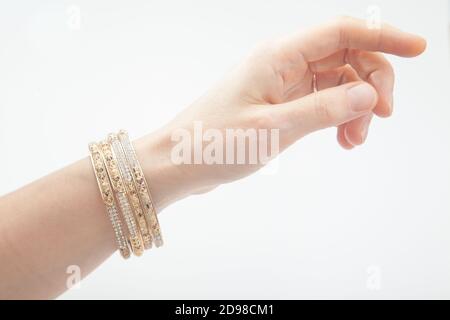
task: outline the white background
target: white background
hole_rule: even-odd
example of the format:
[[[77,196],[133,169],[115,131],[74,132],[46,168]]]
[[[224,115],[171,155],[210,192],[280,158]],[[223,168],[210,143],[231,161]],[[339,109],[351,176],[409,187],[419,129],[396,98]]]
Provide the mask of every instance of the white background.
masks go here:
[[[350,152],[339,149],[335,139],[335,130],[327,130],[307,137],[281,155],[277,173],[272,175],[257,174],[204,195],[188,198],[166,209],[160,216],[166,240],[164,248],[125,263],[116,254],[82,282],[81,288],[68,291],[62,298],[403,298],[450,298],[450,106],[448,96],[448,1],[293,1],[105,1],[2,1],[0,5],[0,193],[5,193],[87,155],[86,144],[120,128],[127,128],[135,137],[148,133],[169,120],[217,81],[259,41],[318,23],[339,14],[347,14],[365,18],[368,5],[379,5],[383,20],[427,38],[429,47],[424,55],[412,60],[390,58],[396,69],[395,112],[391,119],[374,121],[367,144]],[[78,9],[81,15],[80,25],[71,19]]]

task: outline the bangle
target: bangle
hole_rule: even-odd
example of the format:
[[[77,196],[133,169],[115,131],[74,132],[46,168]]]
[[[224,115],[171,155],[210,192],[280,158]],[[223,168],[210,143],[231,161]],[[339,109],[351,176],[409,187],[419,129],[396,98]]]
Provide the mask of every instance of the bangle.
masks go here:
[[[117,161],[119,170],[123,178],[125,189],[127,193],[131,206],[139,227],[140,233],[142,237],[145,249],[150,249],[152,245],[152,237],[149,231],[147,224],[137,191],[137,189],[134,183],[133,178],[131,174],[129,163],[128,163],[121,145],[120,142],[115,134],[110,134],[108,137],[108,141],[112,148],[115,157]]]
[[[162,236],[159,223],[146,180],[132,145],[125,131],[120,131],[119,134],[111,134],[102,142],[89,144],[90,157],[100,192],[115,233],[117,245],[123,258],[129,258],[132,253],[137,256],[141,256],[145,249],[150,249],[154,241],[157,248],[163,245]],[[127,233],[122,229],[123,221],[125,222]]]
[[[155,208],[154,207],[149,188],[141,167],[139,163],[134,149],[126,131],[122,130],[117,134],[130,167],[134,182],[137,186],[136,188],[138,191],[144,213],[144,215],[151,230],[155,244],[158,248],[163,245],[163,240],[161,231]]]
[[[107,172],[111,181],[112,188],[114,191],[120,207],[121,211],[129,232],[129,240],[132,251],[137,256],[143,255],[142,240],[141,235],[137,228],[135,218],[133,214],[129,199],[123,182],[122,175],[119,169],[117,157],[113,152],[111,145],[107,142],[103,140],[100,144]]]
[[[122,257],[126,259],[130,257],[130,253],[125,236],[122,229],[122,225],[115,202],[115,201],[108,175],[105,169],[105,165],[98,147],[95,143],[89,144],[90,158],[102,199],[106,207],[109,218],[113,227],[118,248]]]

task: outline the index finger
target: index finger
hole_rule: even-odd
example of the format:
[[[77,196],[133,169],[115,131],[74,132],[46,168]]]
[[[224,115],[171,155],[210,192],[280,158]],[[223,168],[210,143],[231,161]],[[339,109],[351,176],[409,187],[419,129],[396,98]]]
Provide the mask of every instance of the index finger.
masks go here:
[[[387,24],[383,24],[378,28],[369,28],[364,20],[350,17],[342,17],[329,23],[292,36],[285,39],[289,49],[301,53],[306,61],[310,62],[324,58],[340,50],[349,48],[370,51],[378,51],[405,57],[413,57],[418,55],[424,51],[426,46],[426,41],[421,37],[410,33],[404,32]]]

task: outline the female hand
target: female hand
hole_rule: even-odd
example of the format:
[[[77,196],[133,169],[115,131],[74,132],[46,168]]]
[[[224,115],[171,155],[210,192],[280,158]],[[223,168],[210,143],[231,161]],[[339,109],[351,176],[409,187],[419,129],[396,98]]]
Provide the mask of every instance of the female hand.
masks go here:
[[[290,35],[284,38],[261,45],[221,82],[155,134],[145,137],[137,142],[149,157],[142,156],[150,180],[156,180],[152,191],[160,208],[177,199],[192,193],[204,192],[218,185],[247,175],[258,169],[262,164],[192,164],[186,163],[177,165],[173,163],[173,149],[178,142],[171,139],[173,133],[182,128],[194,135],[194,122],[200,120],[203,130],[214,128],[224,133],[227,128],[256,129],[279,129],[279,149],[284,149],[302,137],[314,131],[333,126],[337,127],[337,140],[343,148],[350,149],[364,142],[373,114],[383,117],[391,116],[393,108],[394,73],[392,67],[381,52],[407,57],[417,56],[425,50],[426,42],[421,37],[404,32],[384,24],[378,29],[369,29],[364,20],[343,17],[312,29]]]
[[[218,85],[189,107],[163,128],[135,142],[137,155],[148,179],[155,206],[160,209],[178,199],[193,193],[203,192],[223,183],[248,175],[259,168],[263,163],[251,163],[249,156],[244,163],[221,161],[211,164],[206,159],[196,162],[195,123],[201,123],[203,130],[214,129],[218,140],[229,129],[279,129],[279,142],[279,150],[284,149],[308,133],[331,126],[338,126],[338,140],[343,147],[350,148],[364,141],[372,114],[387,116],[392,112],[393,71],[390,65],[378,51],[409,57],[420,54],[425,49],[425,41],[419,37],[402,32],[385,25],[376,30],[369,30],[363,21],[349,18],[341,18],[328,24],[263,45],[256,50]],[[89,159],[85,158],[0,199],[0,298],[52,298],[67,289],[67,267],[75,265],[84,277],[116,250],[115,237],[105,213],[105,208],[100,196]],[[188,162],[180,164],[174,158],[180,142],[172,139],[180,137],[180,131],[190,139]],[[224,158],[228,151],[243,152],[247,157],[252,153],[249,141],[240,146],[221,145]],[[211,145],[201,136],[200,147]]]

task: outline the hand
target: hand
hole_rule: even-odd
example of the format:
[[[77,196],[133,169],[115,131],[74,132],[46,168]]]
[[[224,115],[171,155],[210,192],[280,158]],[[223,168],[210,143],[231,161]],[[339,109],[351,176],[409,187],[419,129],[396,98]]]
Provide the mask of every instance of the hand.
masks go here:
[[[421,37],[403,32],[385,24],[379,29],[369,29],[363,20],[345,17],[306,31],[261,45],[218,85],[184,111],[170,123],[155,134],[141,140],[143,147],[147,150],[147,173],[150,181],[157,180],[152,189],[161,198],[160,207],[186,195],[211,189],[218,185],[247,175],[258,169],[260,165],[184,164],[174,167],[170,163],[171,150],[175,143],[169,139],[174,130],[185,128],[192,132],[193,121],[202,121],[203,129],[215,128],[223,131],[227,128],[279,129],[281,151],[305,135],[320,129],[333,126],[337,127],[337,140],[343,148],[350,149],[364,142],[373,114],[383,117],[391,116],[393,108],[394,73],[392,67],[381,52],[407,57],[417,56],[425,50],[426,42]]]

